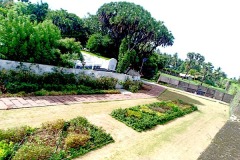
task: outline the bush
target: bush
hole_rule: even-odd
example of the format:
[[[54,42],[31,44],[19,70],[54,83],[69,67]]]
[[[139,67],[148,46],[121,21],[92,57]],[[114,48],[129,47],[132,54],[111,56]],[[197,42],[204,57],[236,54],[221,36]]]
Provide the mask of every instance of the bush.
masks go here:
[[[46,73],[42,75],[38,75],[30,72],[31,71],[8,71],[2,70],[0,73],[0,79],[3,84],[4,81],[8,93],[15,94],[20,92],[24,92],[24,94],[17,94],[23,96],[29,94],[33,94],[37,96],[53,95],[84,94],[103,94],[120,93],[116,90],[110,91],[104,91],[114,89],[117,83],[116,79],[109,77],[104,77],[96,78],[86,75],[82,74],[76,77],[74,74],[65,74],[59,71],[52,73]]]
[[[14,128],[5,130],[0,130],[0,141],[3,140],[7,141],[8,142],[19,143],[23,143],[26,137],[32,133],[35,130],[27,126],[23,126],[23,127]]]
[[[115,110],[111,113],[112,117],[113,117],[131,127],[136,130],[140,132],[151,128],[159,124],[163,124],[178,117],[185,115],[197,110],[197,107],[193,106],[193,105],[180,101],[161,101],[163,102],[158,102],[146,105],[132,107],[128,109],[119,109]]]
[[[61,131],[64,127],[66,122],[62,119],[58,119],[58,120],[51,122],[47,122],[43,123],[41,129],[44,129],[50,131],[57,132]]]
[[[134,93],[137,92],[138,92],[138,90],[142,88],[142,84],[144,84],[140,81],[132,81],[128,79],[123,83],[123,85],[124,89],[129,90],[129,91]]]
[[[18,150],[13,158],[13,160],[31,160],[29,159],[36,160],[44,160],[49,159],[54,151],[54,149],[55,148],[44,145],[39,145],[28,143],[26,144],[25,144]]]
[[[14,144],[12,142],[8,143],[7,142],[3,140],[4,141],[0,141],[0,160],[9,159],[12,154],[14,150]]]
[[[83,134],[69,133],[65,139],[65,142],[66,148],[78,148],[82,146],[85,146],[87,142],[90,138],[90,136],[88,135]]]

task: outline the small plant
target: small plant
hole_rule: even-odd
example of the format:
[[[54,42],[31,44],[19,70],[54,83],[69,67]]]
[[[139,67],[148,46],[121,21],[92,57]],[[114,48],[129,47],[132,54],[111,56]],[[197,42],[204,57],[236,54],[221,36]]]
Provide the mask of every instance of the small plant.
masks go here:
[[[23,126],[23,127],[14,128],[5,130],[0,130],[0,141],[3,140],[5,140],[7,142],[20,143],[24,142],[25,138],[29,135],[35,130],[27,126]]]
[[[0,141],[0,160],[2,160],[9,159],[12,154],[14,150],[14,146],[13,142],[11,142],[7,143],[7,142],[3,140],[4,141]]]
[[[25,144],[18,150],[13,158],[13,160],[28,160],[32,159],[39,160],[44,160],[49,159],[54,151],[54,149],[55,148],[44,145],[39,145],[28,143],[26,144]]]
[[[67,137],[65,139],[65,144],[66,148],[78,148],[82,146],[85,146],[88,141],[91,137],[88,135],[83,134],[69,133]]]

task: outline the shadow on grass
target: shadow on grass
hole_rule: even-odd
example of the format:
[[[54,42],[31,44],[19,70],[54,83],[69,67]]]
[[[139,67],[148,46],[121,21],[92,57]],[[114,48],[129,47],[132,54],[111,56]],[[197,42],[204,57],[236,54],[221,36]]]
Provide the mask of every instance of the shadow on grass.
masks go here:
[[[180,93],[177,93],[169,90],[165,90],[165,92],[164,92],[158,96],[158,99],[161,100],[175,100],[179,99],[184,101],[185,102],[192,104],[198,105],[202,105],[204,104],[199,101],[195,99],[189,97]]]

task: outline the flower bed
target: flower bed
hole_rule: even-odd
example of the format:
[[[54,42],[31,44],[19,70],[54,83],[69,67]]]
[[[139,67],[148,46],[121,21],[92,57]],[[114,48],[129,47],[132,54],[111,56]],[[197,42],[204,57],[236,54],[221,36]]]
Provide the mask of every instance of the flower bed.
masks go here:
[[[17,160],[24,159],[53,160],[68,159],[72,159],[79,156],[84,154],[92,150],[103,146],[114,141],[110,135],[106,133],[101,129],[89,123],[86,119],[81,117],[77,117],[69,121],[59,120],[42,124],[41,128],[32,128],[24,126],[25,127],[16,128],[5,130],[0,130],[0,160],[10,159]]]
[[[131,127],[137,131],[141,132],[142,131],[150,129],[159,124],[163,124],[178,117],[180,117],[190,113],[194,111],[198,110],[197,107],[191,104],[186,103],[180,100],[176,100],[178,101],[163,101],[150,104],[146,105],[136,106],[131,108],[123,109],[119,109],[115,110],[111,113],[112,117],[113,117],[120,121],[124,123],[128,126]]]

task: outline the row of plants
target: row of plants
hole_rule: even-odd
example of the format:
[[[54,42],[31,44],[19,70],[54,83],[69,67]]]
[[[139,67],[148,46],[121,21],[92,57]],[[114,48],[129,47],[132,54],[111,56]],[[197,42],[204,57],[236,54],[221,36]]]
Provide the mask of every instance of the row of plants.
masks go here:
[[[109,77],[105,77],[95,78],[95,77],[83,74],[76,75],[72,74],[66,74],[61,72],[45,73],[41,75],[36,74],[29,71],[19,70],[21,71],[10,71],[2,70],[0,73],[0,81],[2,85],[2,93],[6,93],[20,95],[37,95],[35,96],[52,95],[85,94],[97,94],[118,93],[120,92],[114,89],[117,83],[117,79]]]
[[[52,122],[43,123],[40,128],[33,128],[26,126],[10,129],[4,130],[0,130],[0,159],[3,160],[10,160],[8,159],[17,160],[35,159],[40,160],[51,160],[72,159],[84,154],[90,151],[103,146],[109,143],[114,142],[113,138],[102,129],[95,126],[89,123],[85,118],[81,117],[77,117],[69,121],[59,120]]]
[[[181,100],[177,100],[175,101],[164,101],[153,103],[152,104],[135,106],[130,108],[124,109],[118,109],[114,110],[111,114],[111,116],[120,121],[124,123],[128,126],[139,132],[144,131],[150,129],[159,124],[163,124],[172,120],[178,117],[180,117],[190,113],[199,109],[195,106],[191,104],[186,103]]]

